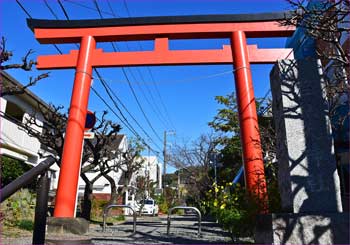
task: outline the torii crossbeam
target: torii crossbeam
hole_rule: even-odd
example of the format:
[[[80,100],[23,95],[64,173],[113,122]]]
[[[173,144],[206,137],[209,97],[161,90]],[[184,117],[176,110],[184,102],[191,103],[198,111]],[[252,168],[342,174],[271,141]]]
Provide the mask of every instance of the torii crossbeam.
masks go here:
[[[231,64],[235,66],[235,81],[240,123],[246,185],[248,190],[265,202],[267,194],[261,146],[255,101],[250,68],[250,64],[273,63],[278,59],[293,58],[292,49],[260,49],[255,45],[247,45],[246,38],[281,37],[291,36],[294,31],[294,27],[281,26],[278,21],[289,17],[289,12],[279,13],[225,15],[174,16],[108,19],[98,20],[78,20],[64,21],[27,19],[28,26],[34,31],[36,39],[43,44],[72,43],[80,43],[80,50],[72,50],[69,54],[38,56],[37,69],[60,69],[75,68],[76,70],[63,151],[54,217],[74,217],[74,213],[79,175],[83,136],[86,115],[93,67],[105,67],[155,65]],[[205,38],[227,38],[231,39],[231,45],[224,45],[222,49],[214,50],[169,50],[168,43],[170,39],[202,39]],[[101,49],[96,49],[96,42],[125,41],[134,41],[137,40],[155,40],[154,51],[122,52],[105,52]]]

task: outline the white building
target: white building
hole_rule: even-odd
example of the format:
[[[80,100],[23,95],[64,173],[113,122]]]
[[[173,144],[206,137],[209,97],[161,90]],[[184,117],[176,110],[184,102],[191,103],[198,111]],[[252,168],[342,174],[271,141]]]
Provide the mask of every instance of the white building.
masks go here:
[[[151,182],[156,185],[151,187],[155,188],[155,194],[160,194],[162,186],[162,164],[158,162],[158,158],[155,156],[143,156],[135,161],[143,161],[141,168],[133,174],[131,181],[125,196],[125,203],[132,207],[135,207],[135,203],[138,202],[136,195],[137,192],[141,192],[137,188],[137,181],[138,177],[143,177],[147,182]],[[149,199],[150,195],[149,191],[145,187],[145,192],[143,196]],[[133,213],[129,209],[125,209],[124,212],[126,215],[130,215]]]
[[[43,116],[38,109],[39,105],[44,108],[48,108],[48,105],[27,89],[25,93],[14,95],[6,95],[0,98],[1,114],[1,137],[0,141],[1,147],[1,155],[5,155],[12,158],[20,160],[31,165],[35,165],[41,161],[39,154],[38,154],[42,149],[40,142],[35,138],[28,135],[23,129],[24,122],[35,112],[36,122],[39,126],[31,126],[37,131],[42,132]],[[0,71],[3,85],[20,88],[24,87],[19,82],[7,73],[3,71]]]
[[[101,177],[94,183],[93,188],[93,193],[98,195],[100,194],[109,195],[111,192],[111,188],[110,184],[106,178],[105,177]],[[122,153],[127,151],[128,147],[128,143],[127,138],[125,135],[116,135],[115,139],[113,142],[113,144],[116,150]],[[115,181],[117,185],[120,179],[123,172],[124,171],[118,170],[114,171],[111,171],[108,175],[112,177]],[[79,179],[79,184],[78,182],[79,187],[78,192],[79,196],[83,196],[84,193],[85,183],[81,177]],[[110,161],[111,166],[116,164],[121,161],[122,161],[121,156],[120,156]],[[91,180],[99,173],[92,172],[86,174],[89,179]]]
[[[143,164],[141,168],[135,173],[131,181],[132,185],[136,185],[136,180],[137,176],[142,176],[148,178],[152,181],[152,182],[157,183],[156,188],[161,188],[162,186],[162,178],[161,174],[162,172],[161,165],[158,161],[158,158],[155,156],[142,156]]]

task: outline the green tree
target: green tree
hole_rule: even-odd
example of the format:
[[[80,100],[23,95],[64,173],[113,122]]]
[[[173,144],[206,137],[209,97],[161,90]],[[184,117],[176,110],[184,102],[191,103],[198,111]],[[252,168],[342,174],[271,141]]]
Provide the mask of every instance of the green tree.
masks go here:
[[[242,164],[242,158],[240,138],[240,129],[239,124],[237,103],[236,98],[234,93],[224,96],[216,96],[215,100],[224,107],[219,109],[217,114],[212,121],[207,124],[218,134],[215,140],[217,144],[220,149],[221,156],[220,160],[221,166],[217,172],[218,178],[218,183],[229,182],[234,178],[235,173],[237,173]]]
[[[237,102],[234,93],[226,96],[215,96],[216,101],[223,106],[218,112],[213,121],[209,122],[209,126],[213,128],[218,135],[216,138],[216,142],[222,156],[220,160],[223,166],[218,169],[218,183],[213,185],[211,190],[207,191],[207,196],[202,203],[202,210],[206,210],[216,217],[226,230],[227,229],[235,237],[250,235],[254,228],[256,215],[262,207],[261,202],[253,196],[248,195],[244,186],[236,185],[232,185],[233,176],[242,165],[242,156]],[[265,99],[257,99],[256,105],[258,113],[259,130],[261,138],[261,144],[263,151],[266,176],[268,188],[269,210],[273,212],[278,212],[280,208],[280,200],[277,185],[276,167],[272,160],[274,156],[275,142],[274,130],[272,126],[272,118],[269,113],[270,106],[270,102]]]
[[[22,175],[33,167],[27,164],[26,164],[22,161],[15,159],[2,155],[1,158],[1,187],[3,187],[10,183],[18,177]],[[35,182],[27,186],[34,190],[35,188]]]
[[[217,114],[212,121],[207,124],[218,134],[215,140],[221,154],[220,162],[222,166],[218,170],[219,184],[230,181],[234,178],[234,176],[242,165],[242,151],[240,137],[240,130],[238,112],[238,107],[235,94],[233,93],[226,96],[216,96],[215,100],[224,107],[219,109]],[[272,118],[269,114],[270,105],[270,101],[265,99],[256,99],[256,105],[258,114],[259,128],[261,139],[261,144],[265,160],[269,162],[273,159],[275,151],[275,141],[274,130],[272,124]]]

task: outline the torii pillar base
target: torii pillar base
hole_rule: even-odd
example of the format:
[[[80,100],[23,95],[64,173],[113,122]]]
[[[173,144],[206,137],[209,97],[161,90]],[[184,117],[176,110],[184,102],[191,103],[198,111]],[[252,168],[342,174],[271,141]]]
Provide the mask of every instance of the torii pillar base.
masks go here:
[[[47,217],[47,234],[45,244],[91,244],[91,238],[89,235],[89,222],[83,218],[53,217]]]

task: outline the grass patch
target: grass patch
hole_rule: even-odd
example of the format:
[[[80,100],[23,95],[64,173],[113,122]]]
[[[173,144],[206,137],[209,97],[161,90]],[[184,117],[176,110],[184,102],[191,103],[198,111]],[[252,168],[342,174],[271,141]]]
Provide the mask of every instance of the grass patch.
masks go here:
[[[16,223],[16,226],[21,229],[29,231],[33,231],[34,224],[32,220],[20,220],[20,221]]]
[[[2,225],[1,236],[4,237],[11,237],[11,238],[31,236],[32,234],[32,232],[27,230],[21,229],[19,227],[15,226]]]

